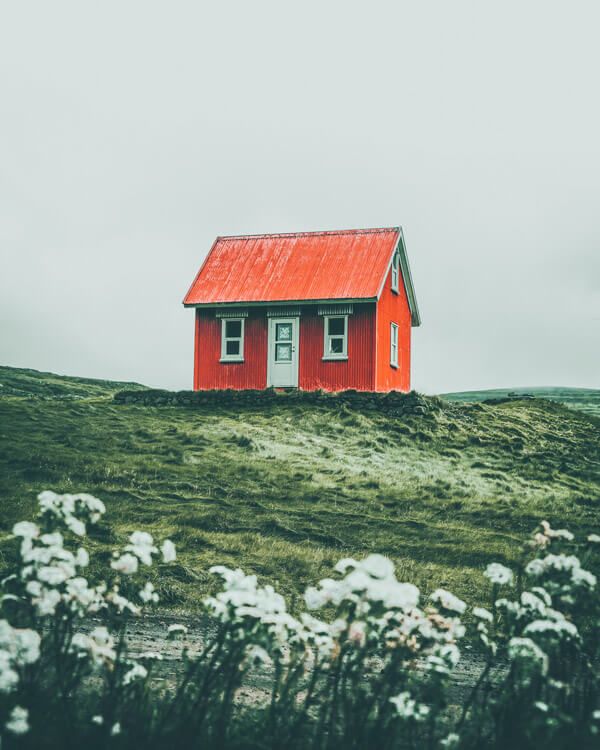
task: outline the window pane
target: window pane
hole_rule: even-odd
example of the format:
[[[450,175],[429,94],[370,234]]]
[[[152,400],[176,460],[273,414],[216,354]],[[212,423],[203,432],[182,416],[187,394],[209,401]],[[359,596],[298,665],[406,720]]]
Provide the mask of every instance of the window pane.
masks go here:
[[[292,353],[291,344],[276,344],[275,358],[277,362],[288,362],[292,360]]]
[[[226,354],[229,356],[239,356],[240,352],[240,340],[226,340]]]
[[[329,318],[328,323],[328,329],[329,335],[333,335],[342,336],[345,334],[345,318]]]
[[[292,325],[289,323],[276,323],[276,341],[291,341],[292,333]]]
[[[242,322],[239,320],[227,320],[225,323],[225,338],[240,338],[241,334]]]
[[[330,338],[330,353],[338,354],[342,354],[344,350],[344,339],[340,337],[335,338]]]

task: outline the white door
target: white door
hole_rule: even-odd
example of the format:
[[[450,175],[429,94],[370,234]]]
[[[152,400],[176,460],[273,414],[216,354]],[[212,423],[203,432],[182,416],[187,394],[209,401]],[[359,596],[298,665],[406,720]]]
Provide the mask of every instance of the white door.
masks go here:
[[[298,346],[299,318],[269,318],[268,355],[267,374],[268,386],[279,387],[298,387]]]

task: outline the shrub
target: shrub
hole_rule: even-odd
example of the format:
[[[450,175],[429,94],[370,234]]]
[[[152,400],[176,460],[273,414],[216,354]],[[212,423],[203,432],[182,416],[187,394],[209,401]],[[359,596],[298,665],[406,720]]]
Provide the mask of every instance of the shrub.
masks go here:
[[[134,658],[128,649],[127,624],[158,601],[158,594],[141,573],[151,565],[176,561],[175,547],[168,539],[159,547],[150,534],[137,530],[113,557],[104,579],[91,582],[83,576],[90,557],[81,540],[106,511],[101,501],[87,494],[60,495],[47,491],[39,495],[39,520],[18,522],[12,531],[18,546],[18,568],[2,582],[0,633],[0,736],[5,748],[89,747],[316,748],[538,748],[593,747],[598,742],[600,726],[598,659],[600,612],[595,575],[588,568],[597,561],[598,535],[578,543],[567,530],[554,530],[544,521],[514,571],[494,562],[484,571],[491,588],[490,608],[473,608],[441,587],[426,598],[414,585],[397,580],[392,562],[381,555],[339,561],[332,576],[305,590],[305,612],[290,614],[282,596],[243,571],[215,565],[210,572],[221,580],[220,591],[203,602],[210,619],[198,654],[182,650],[181,666],[173,683],[161,690],[152,679],[160,654],[147,652]],[[481,671],[459,706],[453,700],[452,675],[461,657],[460,643],[477,644],[483,655]],[[257,671],[267,689],[254,705],[243,699],[241,687],[253,686]],[[171,624],[168,636],[176,639],[186,627]],[[92,614],[103,624],[91,623]]]

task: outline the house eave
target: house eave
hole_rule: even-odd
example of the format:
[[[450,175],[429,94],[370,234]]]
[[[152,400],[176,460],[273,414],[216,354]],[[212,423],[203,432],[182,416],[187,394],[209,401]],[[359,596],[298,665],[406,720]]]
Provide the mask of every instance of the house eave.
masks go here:
[[[309,299],[297,299],[270,301],[247,301],[225,302],[214,301],[199,303],[183,303],[184,308],[235,308],[239,307],[250,308],[285,306],[296,305],[340,304],[349,303],[372,303],[377,302],[378,297],[366,297],[364,298],[331,298]]]
[[[391,256],[377,294],[377,300],[380,299],[386,281],[389,274],[394,255],[398,250],[400,259],[400,266],[403,282],[406,291],[411,317],[411,327],[419,327],[421,324],[421,319],[416,298],[408,256],[404,239],[403,231],[400,226],[397,231],[399,231],[398,241]]]

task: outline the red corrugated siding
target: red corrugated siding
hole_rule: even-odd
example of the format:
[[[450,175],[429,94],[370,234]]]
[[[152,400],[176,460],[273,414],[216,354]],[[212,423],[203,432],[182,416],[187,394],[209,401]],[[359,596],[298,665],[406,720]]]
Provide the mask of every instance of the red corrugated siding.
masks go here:
[[[397,390],[410,391],[411,323],[411,317],[405,289],[403,283],[400,284],[400,292],[397,294],[391,291],[391,269],[387,275],[377,307],[377,344],[376,367],[376,390],[381,391]],[[399,325],[399,368],[393,368],[390,364],[390,325],[392,321]]]
[[[215,310],[197,310],[197,328],[198,344],[196,348],[195,379],[195,389],[264,389],[266,385],[267,361],[267,324],[264,310],[251,311],[245,321],[244,340],[244,363],[221,363],[221,320],[215,317]]]
[[[196,310],[194,330],[194,373],[193,386],[194,390],[198,390],[200,387],[199,362],[199,349],[200,343],[201,321],[201,315],[200,310]]]
[[[323,361],[324,343],[324,324],[322,316],[318,316],[316,308],[304,310],[300,322],[300,335],[299,388],[306,390],[320,389],[334,391],[348,389],[373,390],[375,382],[375,303],[354,304],[354,313],[348,316],[348,361]]]
[[[239,302],[290,301],[375,298],[399,235],[399,228],[232,237],[223,237],[217,239],[184,300],[184,304],[211,304]]]
[[[348,332],[348,361],[323,361],[324,338],[324,323],[315,306],[303,306],[300,318],[299,345],[299,388],[306,390],[322,389],[332,391],[348,389],[375,390],[375,303],[355,304],[353,314],[349,315]],[[265,309],[250,310],[245,323],[244,363],[221,363],[221,321],[215,317],[215,310],[196,310],[196,334],[194,380],[194,389],[261,389],[266,387],[268,324]]]

